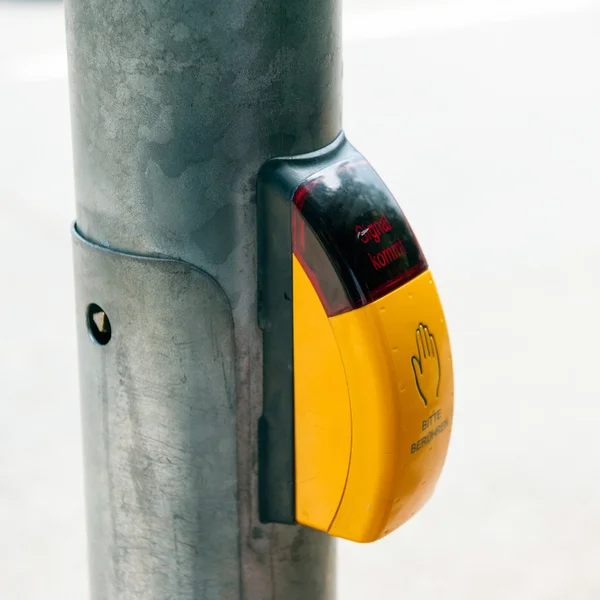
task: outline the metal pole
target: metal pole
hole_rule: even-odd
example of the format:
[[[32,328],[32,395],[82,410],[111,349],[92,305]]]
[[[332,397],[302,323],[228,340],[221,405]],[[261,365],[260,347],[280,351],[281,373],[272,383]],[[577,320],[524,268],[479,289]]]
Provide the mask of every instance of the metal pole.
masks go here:
[[[329,537],[302,527],[263,525],[258,520],[257,485],[257,429],[262,400],[262,343],[257,325],[255,176],[260,165],[269,157],[310,152],[331,143],[341,129],[339,0],[86,0],[66,0],[77,211],[74,252],[91,589],[92,599],[195,600],[331,600],[335,594],[334,547]]]

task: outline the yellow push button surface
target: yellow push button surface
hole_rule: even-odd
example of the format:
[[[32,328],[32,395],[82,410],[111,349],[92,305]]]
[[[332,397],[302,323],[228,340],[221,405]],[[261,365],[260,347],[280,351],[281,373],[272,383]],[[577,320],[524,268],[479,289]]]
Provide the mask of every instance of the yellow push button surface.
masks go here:
[[[453,374],[448,333],[437,291],[430,272],[426,271],[409,283],[369,305],[330,319],[341,353],[348,379],[352,417],[352,452],[348,480],[339,510],[329,532],[333,535],[361,542],[373,541],[396,529],[422,507],[434,490],[444,462],[449,441],[453,410]]]

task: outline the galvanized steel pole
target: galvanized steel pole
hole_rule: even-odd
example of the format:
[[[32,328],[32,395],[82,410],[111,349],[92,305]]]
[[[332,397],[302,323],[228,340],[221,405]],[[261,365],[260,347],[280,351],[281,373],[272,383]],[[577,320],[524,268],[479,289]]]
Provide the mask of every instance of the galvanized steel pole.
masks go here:
[[[331,600],[335,594],[335,549],[327,536],[303,527],[262,525],[257,518],[257,428],[262,404],[262,342],[257,324],[255,176],[260,165],[269,157],[310,152],[331,143],[341,129],[340,7],[338,0],[112,0],[66,0],[77,211],[74,251],[91,590],[93,600]]]

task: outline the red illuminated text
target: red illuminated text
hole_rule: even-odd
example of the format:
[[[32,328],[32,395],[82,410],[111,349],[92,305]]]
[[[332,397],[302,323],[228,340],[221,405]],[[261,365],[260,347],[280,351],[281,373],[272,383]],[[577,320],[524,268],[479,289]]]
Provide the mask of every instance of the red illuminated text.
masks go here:
[[[374,255],[369,254],[369,257],[375,270],[378,270],[385,267],[392,262],[397,260],[408,254],[401,240],[399,239],[388,247]]]
[[[355,229],[362,243],[366,244],[372,241],[378,243],[380,240],[382,235],[392,230],[391,224],[386,216],[382,216],[381,218],[366,226],[362,225],[357,225]]]

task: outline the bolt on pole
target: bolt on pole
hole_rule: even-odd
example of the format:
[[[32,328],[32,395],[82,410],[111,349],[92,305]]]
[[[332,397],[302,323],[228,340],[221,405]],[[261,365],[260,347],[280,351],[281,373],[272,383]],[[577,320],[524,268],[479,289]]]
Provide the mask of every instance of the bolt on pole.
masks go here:
[[[260,524],[257,493],[257,436],[262,407],[262,336],[257,324],[255,175],[267,158],[312,152],[332,142],[341,131],[341,57],[339,0],[247,0],[162,2],[157,0],[66,0],[66,13],[77,217],[73,235],[91,599],[96,600],[333,600],[335,593],[335,557],[332,539],[309,528]]]

